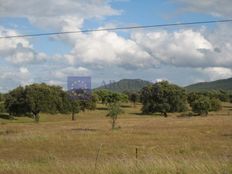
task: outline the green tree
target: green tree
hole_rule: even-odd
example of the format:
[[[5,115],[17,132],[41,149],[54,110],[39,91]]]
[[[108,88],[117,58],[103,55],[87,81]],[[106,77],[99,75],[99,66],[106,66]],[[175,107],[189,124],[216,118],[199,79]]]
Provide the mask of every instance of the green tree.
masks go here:
[[[53,114],[58,112],[62,113],[66,113],[70,111],[71,110],[71,106],[66,94],[65,93],[60,86],[51,86],[44,84],[31,84],[33,85],[29,85],[24,88],[23,87],[19,87],[9,92],[6,96],[5,104],[6,108],[10,115],[17,116],[25,115],[27,114],[31,114],[33,115],[36,122],[39,122],[39,114],[40,112],[51,113]]]
[[[230,103],[232,103],[232,93],[231,95],[230,93],[229,98]]]
[[[4,102],[0,102],[0,113],[5,113],[6,112],[4,104]]]
[[[113,103],[110,103],[108,106],[108,112],[107,117],[110,117],[112,120],[112,129],[115,129],[116,123],[118,116],[119,115],[123,113],[123,111],[120,107],[120,104],[117,102]]]
[[[94,93],[96,96],[96,97],[102,104],[106,104],[107,105],[111,103],[118,102],[128,102],[128,97],[127,95],[122,93],[114,92],[104,89],[102,90],[98,90],[94,91]]]
[[[113,93],[111,91],[104,89],[100,90],[98,90],[94,91],[94,93],[97,97],[98,101],[99,101],[103,104],[107,103],[106,102],[107,96],[111,93]]]
[[[193,102],[199,98],[200,96],[204,96],[202,94],[195,92],[190,92],[192,93],[188,93],[187,98],[187,100],[190,106],[192,107]]]
[[[1,92],[0,95],[0,102],[4,101],[4,96]]]
[[[18,87],[8,93],[5,98],[5,107],[7,112],[12,116],[21,116],[25,114],[26,113],[30,112],[28,104],[26,100],[26,96],[24,88],[20,86],[21,87]]]
[[[96,108],[97,96],[89,90],[81,89],[73,89],[75,90],[68,91],[69,98],[71,103],[72,119],[72,120],[76,120],[75,113],[79,113],[80,111],[84,111],[83,112],[87,109],[88,110],[95,110]]]
[[[73,121],[76,120],[76,114],[80,112],[80,110],[79,101],[77,100],[72,100],[70,101],[71,105],[72,119]]]
[[[39,114],[41,112],[51,113],[53,114],[59,111],[57,106],[60,102],[61,100],[59,97],[59,93],[56,89],[61,90],[61,89],[54,86],[49,86],[45,84],[34,84],[32,85],[26,86],[25,89],[26,102],[29,108],[29,110],[33,115],[35,119],[36,122],[39,122],[40,117]]]
[[[136,102],[140,101],[139,100],[139,96],[138,93],[131,93],[129,96],[129,100],[132,102],[134,107],[136,106]]]
[[[199,115],[208,115],[208,113],[211,109],[211,103],[209,98],[204,96],[200,96],[199,98],[195,100],[192,104],[192,111],[198,114]]]
[[[179,87],[176,85],[170,84],[166,81],[163,81],[143,88],[141,92],[141,99],[143,106],[141,111],[145,114],[149,114],[157,112],[159,112],[165,116],[166,118],[168,112],[181,112],[186,110],[187,106],[187,100],[186,93],[184,89]]]
[[[2,113],[6,112],[5,107],[4,99],[4,95],[0,93],[0,113]]]
[[[221,101],[219,99],[213,98],[211,99],[210,100],[210,104],[211,106],[210,111],[217,111],[221,110],[222,106],[221,105]]]

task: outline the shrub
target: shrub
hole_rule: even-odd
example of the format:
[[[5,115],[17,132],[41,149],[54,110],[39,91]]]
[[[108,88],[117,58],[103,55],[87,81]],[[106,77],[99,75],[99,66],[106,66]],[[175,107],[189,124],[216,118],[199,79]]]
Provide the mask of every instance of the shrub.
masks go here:
[[[211,107],[211,103],[209,98],[207,97],[201,96],[193,102],[192,103],[192,111],[198,114],[199,115],[208,115],[209,110],[210,112]]]

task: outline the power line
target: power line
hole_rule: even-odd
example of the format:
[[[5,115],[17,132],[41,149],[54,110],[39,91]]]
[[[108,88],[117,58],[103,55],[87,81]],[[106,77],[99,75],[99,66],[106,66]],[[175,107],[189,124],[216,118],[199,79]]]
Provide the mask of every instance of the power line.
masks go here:
[[[45,36],[60,35],[69,34],[86,33],[104,31],[110,31],[123,30],[140,29],[155,28],[164,27],[181,26],[195,25],[204,24],[222,23],[232,22],[232,19],[227,19],[229,20],[220,20],[202,21],[192,22],[174,23],[161,24],[153,25],[133,26],[120,27],[112,28],[94,29],[90,29],[73,31],[59,32],[41,33],[32,34],[18,35],[5,36],[1,36],[0,39],[20,38],[25,37],[36,37]]]

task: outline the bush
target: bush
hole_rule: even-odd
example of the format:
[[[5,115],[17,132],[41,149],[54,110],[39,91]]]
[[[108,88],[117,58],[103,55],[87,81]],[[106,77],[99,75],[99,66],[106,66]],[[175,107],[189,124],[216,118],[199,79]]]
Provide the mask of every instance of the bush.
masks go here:
[[[209,98],[207,97],[201,96],[193,102],[192,103],[192,111],[198,114],[199,115],[208,115],[208,113],[211,109],[211,103]]]
[[[221,105],[221,101],[218,99],[214,98],[210,100],[211,106],[210,111],[217,111],[221,110],[222,106]]]

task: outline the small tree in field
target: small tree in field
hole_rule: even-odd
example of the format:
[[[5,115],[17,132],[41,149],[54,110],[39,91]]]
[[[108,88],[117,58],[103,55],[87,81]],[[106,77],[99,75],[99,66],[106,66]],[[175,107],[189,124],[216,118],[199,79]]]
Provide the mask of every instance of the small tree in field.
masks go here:
[[[107,115],[108,118],[109,116],[112,120],[112,129],[115,129],[116,123],[116,119],[117,121],[118,115],[119,115],[123,113],[123,111],[120,107],[119,103],[115,102],[117,103],[112,103],[108,105],[108,109],[109,111]]]
[[[193,112],[197,113],[199,115],[205,115],[207,116],[209,111],[211,110],[211,106],[210,99],[207,97],[201,96],[192,103],[192,108]]]
[[[210,112],[211,111],[217,111],[221,110],[222,106],[221,105],[221,101],[219,99],[213,98],[210,100],[211,106]]]
[[[42,83],[43,84],[33,84],[25,87],[25,94],[26,98],[25,99],[27,104],[29,108],[29,112],[33,114],[35,121],[35,122],[39,122],[40,118],[40,112],[50,113],[53,114],[58,112],[58,108],[57,107],[59,104],[60,99],[60,95],[59,95],[62,90],[60,87],[52,86],[47,85]]]
[[[139,99],[139,97],[138,93],[133,93],[129,94],[129,99],[133,104],[134,107],[136,107],[136,103]]]

